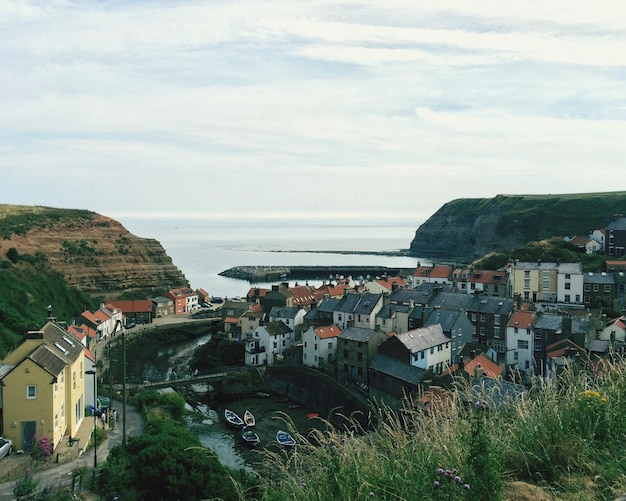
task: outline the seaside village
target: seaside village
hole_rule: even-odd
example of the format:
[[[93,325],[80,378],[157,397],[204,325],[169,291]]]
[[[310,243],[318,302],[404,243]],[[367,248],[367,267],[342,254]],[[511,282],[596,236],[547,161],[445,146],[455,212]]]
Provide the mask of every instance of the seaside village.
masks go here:
[[[94,312],[85,311],[69,325],[55,320],[50,310],[48,322],[39,330],[27,333],[25,342],[3,360],[0,369],[2,396],[2,436],[11,439],[17,449],[27,449],[30,438],[39,433],[49,436],[56,445],[77,431],[88,403],[94,402],[96,361],[92,349],[94,344],[141,325],[177,319],[187,322],[212,320],[218,323],[220,336],[245,345],[245,365],[258,367],[283,364],[299,364],[326,373],[351,390],[398,409],[408,396],[415,405],[426,405],[453,390],[459,377],[508,397],[525,391],[539,378],[554,379],[567,364],[579,364],[587,370],[602,371],[603,363],[623,351],[626,344],[625,290],[626,286],[626,262],[623,258],[626,241],[626,218],[621,218],[586,238],[570,238],[582,253],[604,252],[606,256],[604,272],[587,272],[579,262],[510,262],[503,269],[491,270],[437,263],[395,275],[358,279],[340,275],[318,287],[278,283],[270,288],[251,287],[246,297],[235,300],[212,297],[203,289],[175,288],[161,296],[146,300],[110,301]]]

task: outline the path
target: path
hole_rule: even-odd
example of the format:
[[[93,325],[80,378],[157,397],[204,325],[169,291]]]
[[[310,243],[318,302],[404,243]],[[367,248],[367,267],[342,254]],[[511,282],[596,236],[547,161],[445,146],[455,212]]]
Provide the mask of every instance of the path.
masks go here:
[[[94,465],[94,451],[90,449],[76,459],[68,462],[58,463],[51,462],[47,467],[34,471],[34,477],[39,480],[39,488],[53,484],[58,485],[67,485],[71,479],[71,475],[74,470],[84,467],[92,469]],[[108,438],[102,444],[98,444],[96,456],[99,465],[105,462],[111,449],[123,443],[122,402],[113,401],[114,408],[120,409],[118,424],[115,430],[108,430]],[[144,418],[136,407],[126,405],[126,435],[127,441],[130,437],[139,435],[143,432]],[[14,500],[13,489],[15,481],[0,483],[0,501]],[[20,461],[26,458],[13,455],[2,460],[1,462]],[[83,480],[83,486],[88,489],[91,484],[91,478]],[[2,467],[9,467],[9,463],[4,463]],[[28,466],[28,460],[24,465]]]

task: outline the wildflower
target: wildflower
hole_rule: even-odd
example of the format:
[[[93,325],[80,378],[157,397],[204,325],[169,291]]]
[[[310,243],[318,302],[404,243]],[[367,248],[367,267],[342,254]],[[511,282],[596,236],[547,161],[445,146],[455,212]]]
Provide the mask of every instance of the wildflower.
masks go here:
[[[463,489],[466,490],[470,490],[470,485],[466,483],[466,484],[463,485]]]
[[[461,477],[457,475],[457,476],[454,477],[454,481],[457,483],[461,483]]]
[[[444,472],[444,470],[442,468],[438,468],[437,473],[438,475],[442,475]]]
[[[306,488],[306,484],[303,480],[300,484],[301,489],[304,490]]]
[[[435,481],[434,484],[434,486],[435,488],[439,488],[441,484],[440,483],[439,481]]]
[[[373,491],[370,491],[369,495],[370,497],[374,497],[374,495],[375,495]]]

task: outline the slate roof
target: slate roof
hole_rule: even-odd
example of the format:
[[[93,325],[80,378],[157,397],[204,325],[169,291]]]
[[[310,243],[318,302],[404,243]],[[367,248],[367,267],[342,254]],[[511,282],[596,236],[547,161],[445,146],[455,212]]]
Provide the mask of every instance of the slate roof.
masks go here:
[[[436,324],[429,326],[411,330],[403,333],[397,334],[396,337],[412,354],[450,341],[451,340],[444,333],[440,324]]]
[[[366,293],[361,294],[346,294],[337,305],[335,311],[358,314],[363,314],[367,315],[371,314],[375,307],[381,300],[383,294]]]
[[[609,285],[614,285],[616,282],[614,274],[610,273],[603,272],[599,273],[590,272],[586,272],[583,276],[583,283]]]
[[[402,381],[415,385],[423,381],[429,372],[428,370],[418,368],[379,353],[370,365],[370,370],[385,374]]]
[[[412,300],[414,304],[422,304],[426,302],[430,296],[432,292],[416,289],[397,289],[391,293],[390,300],[390,304],[404,304],[408,305]]]
[[[368,342],[375,333],[376,331],[372,329],[351,326],[345,329],[339,336],[340,339],[362,342]]]
[[[609,224],[606,229],[609,230],[626,231],[626,218],[622,217],[617,219]]]
[[[35,349],[29,356],[30,359],[53,376],[60,374],[67,365],[67,363],[60,356],[55,353],[46,345],[42,344]]]
[[[583,273],[582,264],[580,263],[572,263],[568,262],[564,263],[546,262],[519,262],[515,264],[515,270],[523,270],[556,271],[560,273],[577,274],[579,275]]]
[[[543,314],[541,315],[537,315],[537,320],[535,324],[535,329],[558,331],[562,330],[562,325],[563,317],[558,315],[550,314]],[[586,333],[589,327],[589,321],[583,317],[572,317],[572,334],[582,334]]]
[[[461,315],[465,315],[465,313],[459,310],[439,309],[430,311],[424,324],[424,328],[436,324],[440,324],[444,332],[451,332],[461,319]]]
[[[262,327],[267,331],[269,335],[274,336],[286,333],[290,333],[294,331],[282,321],[272,321],[274,322],[269,322]]]
[[[295,307],[277,306],[273,306],[268,317],[275,318],[294,319],[297,315],[300,309]]]

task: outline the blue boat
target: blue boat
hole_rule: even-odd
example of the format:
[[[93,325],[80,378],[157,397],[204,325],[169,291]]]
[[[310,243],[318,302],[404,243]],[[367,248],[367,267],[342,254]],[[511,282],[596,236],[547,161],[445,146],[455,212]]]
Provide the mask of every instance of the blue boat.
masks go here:
[[[284,447],[290,449],[294,448],[296,446],[296,442],[294,438],[288,433],[282,430],[278,430],[276,436],[276,441]]]
[[[260,438],[256,432],[250,427],[244,426],[242,430],[242,440],[248,445],[255,447],[259,444]]]
[[[224,414],[226,422],[232,427],[238,429],[244,427],[244,422],[239,415],[238,415],[233,411],[225,408]]]

